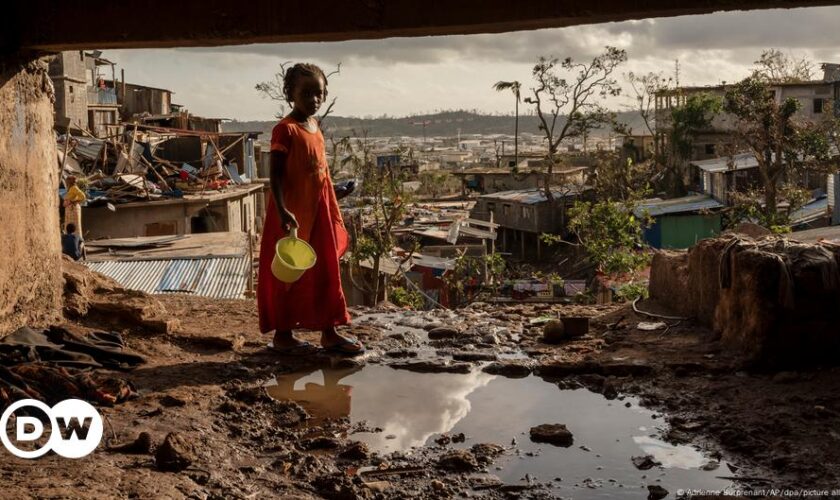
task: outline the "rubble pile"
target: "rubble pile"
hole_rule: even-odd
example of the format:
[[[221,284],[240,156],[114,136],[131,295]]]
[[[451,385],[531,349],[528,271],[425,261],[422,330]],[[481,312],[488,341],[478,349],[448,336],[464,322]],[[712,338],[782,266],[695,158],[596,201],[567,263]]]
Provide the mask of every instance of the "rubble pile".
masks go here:
[[[73,202],[87,201],[88,206],[101,206],[139,201],[182,197],[186,194],[202,194],[206,192],[223,190],[230,186],[248,183],[249,179],[240,175],[236,164],[224,155],[242,141],[244,135],[222,147],[219,144],[221,137],[229,134],[164,128],[141,125],[127,125],[125,133],[103,138],[96,138],[89,134],[78,136],[66,134],[57,136],[57,160],[66,190],[61,195]],[[183,161],[189,155],[189,161]]]

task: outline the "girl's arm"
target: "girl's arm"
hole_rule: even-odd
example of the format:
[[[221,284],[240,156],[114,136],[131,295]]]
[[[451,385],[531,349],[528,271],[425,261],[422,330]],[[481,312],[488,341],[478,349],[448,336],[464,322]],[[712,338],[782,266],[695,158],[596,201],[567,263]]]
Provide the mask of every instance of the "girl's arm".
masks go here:
[[[298,227],[298,224],[293,214],[287,210],[284,204],[283,197],[282,182],[286,165],[287,154],[279,151],[271,151],[270,158],[270,187],[281,222],[285,229],[288,230],[293,227]]]

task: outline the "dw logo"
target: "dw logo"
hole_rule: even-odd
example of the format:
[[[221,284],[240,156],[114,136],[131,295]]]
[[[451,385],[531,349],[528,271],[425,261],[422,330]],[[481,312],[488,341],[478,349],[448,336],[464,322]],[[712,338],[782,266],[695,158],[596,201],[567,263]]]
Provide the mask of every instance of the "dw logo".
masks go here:
[[[44,403],[33,399],[23,399],[15,402],[6,409],[0,418],[0,440],[9,452],[20,458],[30,459],[39,457],[51,450],[64,458],[81,458],[91,453],[99,444],[103,434],[103,421],[97,410],[87,402],[77,399],[68,399],[60,402],[51,408]],[[44,414],[50,422],[49,436],[45,443],[39,445],[39,441],[45,433],[44,419],[33,416],[33,408]],[[13,432],[14,440],[10,439],[8,425],[11,415],[23,408],[28,408],[27,415],[16,415]],[[24,450],[17,446],[15,442],[24,446]]]

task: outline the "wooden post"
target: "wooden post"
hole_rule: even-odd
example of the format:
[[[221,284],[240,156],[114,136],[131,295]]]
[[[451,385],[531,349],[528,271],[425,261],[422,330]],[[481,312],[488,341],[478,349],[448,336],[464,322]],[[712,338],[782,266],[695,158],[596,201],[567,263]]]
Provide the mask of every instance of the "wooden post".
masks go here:
[[[492,234],[497,237],[498,236],[498,232],[496,230],[492,225],[494,222],[494,213],[492,210],[490,213],[490,221],[491,225],[490,230]],[[491,255],[494,255],[496,253],[495,248],[495,239],[491,239]]]
[[[70,140],[70,131],[68,126],[65,136],[65,142],[63,154],[62,162],[60,170],[60,176],[63,176],[64,170],[66,165],[66,161],[68,153],[68,149]]]
[[[520,235],[521,257],[524,261],[525,259],[525,245],[526,233],[523,231],[519,231]]]

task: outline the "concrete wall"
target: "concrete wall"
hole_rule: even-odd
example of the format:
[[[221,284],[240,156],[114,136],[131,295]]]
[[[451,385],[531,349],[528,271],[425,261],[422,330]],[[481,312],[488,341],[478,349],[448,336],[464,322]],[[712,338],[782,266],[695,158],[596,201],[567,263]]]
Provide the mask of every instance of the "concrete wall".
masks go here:
[[[85,82],[86,74],[85,62],[78,51],[66,51],[56,55],[49,63],[49,75],[53,82],[55,97],[55,121],[57,126],[66,127],[70,125],[77,127],[81,124],[86,127],[88,121],[87,110],[87,87]]]
[[[17,60],[5,59],[0,65],[0,170],[0,218],[3,224],[3,250],[0,254],[0,337],[23,325],[40,325],[59,319],[62,284],[60,265],[60,246],[57,191],[58,185],[56,150],[53,130],[52,85],[47,73],[47,61],[22,58]]]
[[[133,207],[122,207],[117,204],[117,210],[113,212],[104,207],[89,207],[83,208],[84,239],[120,238],[153,235],[162,235],[160,230],[167,226],[175,227],[173,232],[161,231],[165,233],[180,235],[190,233],[190,218],[198,213],[204,206],[199,204],[171,204],[167,205],[149,205]]]
[[[208,222],[208,232],[242,231],[255,230],[256,224],[256,201],[257,191],[233,198],[218,200],[208,204],[204,202],[182,203],[139,203],[135,205],[116,205],[116,211],[111,211],[104,207],[83,207],[83,216],[84,238],[89,240],[108,238],[120,238],[140,236],[175,235],[192,234],[192,217],[212,215],[213,220]]]

